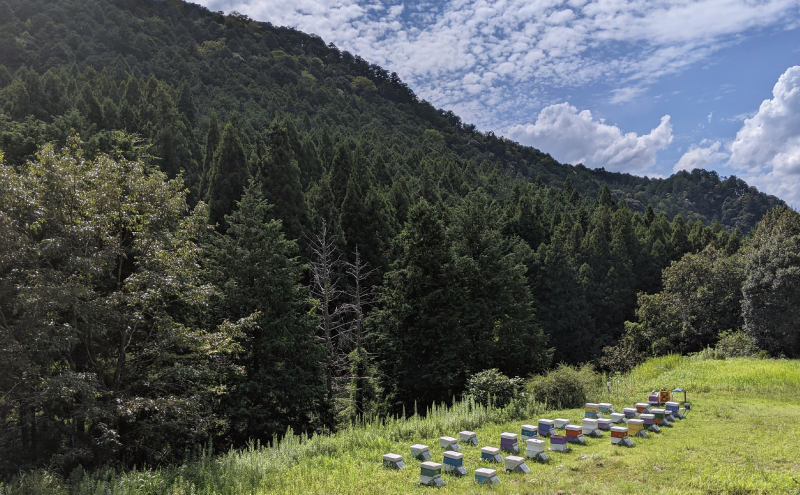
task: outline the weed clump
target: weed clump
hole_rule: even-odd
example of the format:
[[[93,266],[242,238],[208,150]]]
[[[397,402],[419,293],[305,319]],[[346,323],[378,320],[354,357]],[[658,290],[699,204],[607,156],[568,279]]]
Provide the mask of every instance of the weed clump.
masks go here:
[[[545,403],[551,408],[566,409],[582,407],[587,401],[587,396],[601,386],[601,377],[591,364],[586,364],[579,368],[564,364],[560,364],[558,368],[543,375],[532,378],[526,386],[529,392],[537,402]]]

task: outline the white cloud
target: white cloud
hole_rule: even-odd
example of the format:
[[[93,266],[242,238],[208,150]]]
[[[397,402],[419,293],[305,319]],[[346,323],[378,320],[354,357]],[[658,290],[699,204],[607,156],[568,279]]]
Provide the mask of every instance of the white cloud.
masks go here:
[[[581,111],[565,102],[548,106],[541,111],[534,124],[513,126],[508,132],[509,137],[520,142],[546,151],[559,161],[570,163],[582,163],[591,167],[604,167],[609,170],[636,172],[642,173],[655,164],[656,151],[665,147],[672,141],[672,128],[669,115],[662,117],[660,124],[648,134],[640,136],[633,132],[623,134],[619,127],[607,124],[593,119],[590,110]]]
[[[297,0],[289,3],[266,0],[196,0],[214,10],[238,10],[254,18],[314,33],[389,70],[396,71],[419,95],[435,105],[463,112],[462,117],[484,128],[501,128],[509,122],[519,122],[540,109],[542,94],[558,88],[582,86],[600,82],[616,88],[609,97],[611,103],[625,103],[639,97],[649,85],[665,75],[677,73],[692,64],[703,61],[722,47],[739,42],[741,32],[772,26],[789,27],[798,17],[798,0],[453,0],[407,5],[401,0]],[[473,72],[481,79],[467,83],[464,76]],[[494,105],[489,100],[514,103]],[[490,72],[498,77],[483,77]]]
[[[711,123],[713,115],[713,111],[711,112],[710,112],[707,118],[708,119],[708,123]]]
[[[717,164],[722,162],[730,156],[726,152],[720,151],[721,141],[714,142],[707,146],[703,147],[702,144],[709,144],[704,139],[700,146],[691,146],[687,152],[680,158],[678,162],[673,168],[673,174],[682,170],[689,171],[696,169],[709,169],[711,165]]]
[[[786,70],[780,77],[773,89],[773,98],[763,101],[757,113],[745,121],[731,146],[730,165],[745,171],[745,178],[772,194],[777,195],[793,205],[800,205],[800,66],[795,66]]]

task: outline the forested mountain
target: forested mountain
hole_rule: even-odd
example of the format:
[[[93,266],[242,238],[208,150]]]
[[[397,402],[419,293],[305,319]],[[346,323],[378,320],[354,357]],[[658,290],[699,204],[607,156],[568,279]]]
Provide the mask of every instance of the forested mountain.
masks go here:
[[[287,431],[331,430],[368,416],[409,413],[462,395],[470,375],[493,367],[511,376],[538,373],[557,363],[607,362],[610,369],[653,351],[647,314],[636,302],[676,287],[664,269],[688,256],[739,257],[747,233],[778,201],[737,180],[698,170],[660,181],[557,163],[547,154],[474,129],[452,114],[420,101],[399,77],[310,35],[172,0],[13,0],[0,2],[0,421],[0,470],[7,472],[48,464],[67,470],[81,466],[171,463],[199,444],[243,446],[249,439],[268,441]],[[753,294],[770,294],[765,280],[753,278]],[[680,348],[671,332],[661,349]],[[717,334],[697,339],[697,346],[712,342]],[[764,244],[779,249],[783,239]]]

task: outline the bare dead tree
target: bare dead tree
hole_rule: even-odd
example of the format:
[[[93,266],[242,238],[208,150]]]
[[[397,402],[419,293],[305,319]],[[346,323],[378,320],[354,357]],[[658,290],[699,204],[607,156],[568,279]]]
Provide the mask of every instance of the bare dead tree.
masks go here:
[[[342,309],[348,316],[349,323],[342,336],[352,350],[349,354],[353,407],[356,418],[365,414],[366,410],[366,392],[372,378],[368,373],[367,361],[369,356],[365,349],[365,342],[367,337],[365,325],[367,311],[373,302],[372,292],[366,288],[364,282],[375,270],[369,268],[369,264],[362,261],[357,246],[354,251],[354,263],[344,262],[346,273],[351,281],[347,290],[348,302],[342,305]]]
[[[343,293],[339,286],[339,274],[338,269],[341,264],[335,245],[336,238],[330,234],[326,223],[323,218],[320,230],[309,242],[309,248],[311,255],[311,261],[309,265],[311,278],[310,290],[312,298],[318,301],[318,310],[321,317],[319,327],[320,333],[319,338],[328,351],[328,356],[324,364],[326,375],[326,385],[329,404],[333,403],[338,393],[337,379],[341,370],[347,366],[347,354],[342,352],[341,339],[340,333],[345,324],[343,317],[344,311],[341,306],[334,306]]]

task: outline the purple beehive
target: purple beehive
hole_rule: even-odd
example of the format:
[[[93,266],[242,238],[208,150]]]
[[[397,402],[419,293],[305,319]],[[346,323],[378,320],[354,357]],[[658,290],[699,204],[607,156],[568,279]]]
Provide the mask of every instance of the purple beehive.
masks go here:
[[[508,452],[519,452],[519,448],[517,440],[517,434],[513,433],[505,432],[501,434],[501,450]]]

